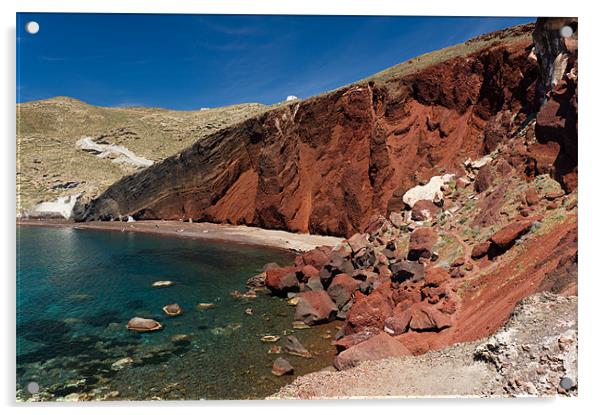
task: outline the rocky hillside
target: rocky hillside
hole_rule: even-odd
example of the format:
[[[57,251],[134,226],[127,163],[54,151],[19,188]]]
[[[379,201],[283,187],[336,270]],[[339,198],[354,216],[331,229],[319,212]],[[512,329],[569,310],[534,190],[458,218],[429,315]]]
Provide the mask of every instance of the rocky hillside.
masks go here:
[[[395,209],[387,216],[374,214],[362,229],[334,247],[321,247],[298,256],[293,265],[269,269],[248,281],[252,290],[265,287],[274,295],[288,297],[296,304],[295,321],[311,326],[336,319],[343,321],[333,343],[339,352],[332,363],[337,370],[346,370],[372,360],[422,354],[490,336],[507,322],[516,305],[527,296],[544,291],[564,296],[577,295],[578,241],[577,228],[577,39],[575,19],[539,19],[533,32],[534,46],[515,53],[527,55],[526,68],[535,68],[534,80],[526,83],[532,113],[512,112],[511,106],[492,115],[484,125],[481,145],[487,154],[475,160],[468,159],[445,170],[448,174],[431,176],[426,184],[412,187],[402,194],[404,209]],[[541,315],[560,313],[549,317],[568,324],[544,333],[531,326],[531,334],[549,337],[539,339],[507,333],[498,335],[478,356],[495,364],[504,377],[516,371],[517,381],[496,386],[496,395],[504,390],[526,393],[557,393],[560,376],[570,378],[561,389],[568,391],[576,387],[576,369],[573,363],[564,368],[559,360],[541,355],[532,344],[553,344],[563,352],[576,342],[576,331],[559,341],[553,330],[573,329],[577,309],[572,305],[568,314],[561,310],[564,299],[550,303],[533,301],[533,308],[544,307],[520,317],[521,324],[539,325]],[[520,383],[523,376],[536,380],[542,364],[559,373],[538,384]],[[519,354],[519,346],[495,345],[510,336],[527,343]],[[569,39],[560,38],[559,28],[574,24],[574,33]],[[514,56],[503,46],[494,46],[504,56]],[[495,85],[504,85],[503,76],[496,76]],[[497,88],[501,95],[512,97],[504,88]],[[430,128],[427,123],[425,131],[440,131],[441,126]],[[574,359],[575,347],[567,358]],[[500,353],[501,346],[508,347],[507,352]],[[515,366],[511,371],[508,360]]]
[[[40,202],[50,202],[60,197],[79,195],[83,202],[101,194],[105,189],[122,177],[136,172],[144,167],[157,162],[189,146],[195,141],[219,130],[265,111],[269,107],[259,104],[245,104],[199,111],[174,111],[142,107],[112,108],[96,107],[72,98],[58,97],[46,100],[17,104],[17,175],[18,213],[28,212]]]
[[[138,219],[179,219],[255,225],[269,228],[344,236],[349,236],[365,227],[371,216],[401,209],[404,205],[402,197],[407,190],[441,173],[462,174],[462,163],[469,158],[476,159],[495,150],[496,146],[532,120],[539,106],[537,83],[539,68],[533,56],[533,25],[518,27],[480,37],[457,46],[413,59],[358,83],[306,100],[289,104],[247,120],[199,140],[193,146],[139,173],[122,179],[91,203],[76,206],[76,220],[109,219],[130,214]],[[571,166],[570,160],[560,169],[555,165],[564,150],[538,143],[544,153],[527,148],[511,162],[520,174],[535,175],[545,172],[564,174]]]

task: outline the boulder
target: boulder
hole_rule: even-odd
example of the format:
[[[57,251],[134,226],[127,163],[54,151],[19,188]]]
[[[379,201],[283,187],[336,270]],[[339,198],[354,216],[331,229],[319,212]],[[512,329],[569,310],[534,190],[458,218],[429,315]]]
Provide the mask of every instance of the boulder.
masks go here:
[[[363,330],[357,333],[351,334],[343,337],[337,340],[334,344],[338,352],[341,352],[369,339],[372,337],[381,333],[381,330],[369,327],[368,327]]]
[[[362,249],[367,247],[371,244],[368,238],[368,235],[364,233],[357,233],[347,240],[347,242],[351,248],[352,252],[355,254]]]
[[[159,330],[162,328],[162,325],[158,322],[152,319],[148,319],[139,317],[132,317],[127,324],[127,329],[138,332],[149,332]]]
[[[400,335],[407,332],[411,318],[411,313],[403,313],[401,314],[395,314],[386,319],[384,325],[384,331],[389,334],[395,336]]]
[[[296,321],[301,321],[308,325],[313,325],[335,320],[338,309],[334,302],[330,298],[326,291],[322,290],[318,290],[316,291],[308,291],[301,294],[299,302],[296,307],[294,319]]]
[[[312,265],[304,265],[297,274],[299,280],[305,283],[311,278],[315,277],[319,278],[320,273],[318,269],[317,269]]]
[[[359,288],[360,282],[347,274],[343,273],[335,276],[328,288],[327,293],[337,306],[340,309],[351,299],[354,292]]]
[[[299,282],[297,278],[296,273],[293,267],[286,267],[284,268],[273,268],[266,271],[266,286],[273,295],[284,296],[289,292],[299,292]]]
[[[488,164],[481,168],[476,176],[474,186],[476,192],[481,193],[488,189],[493,185],[494,179],[494,174],[493,169],[490,164]]]
[[[313,291],[324,290],[320,277],[311,277],[305,284],[305,291]]]
[[[345,329],[345,334],[352,334],[363,330],[368,327],[382,330],[385,320],[392,314],[393,308],[392,300],[388,298],[382,293],[378,291],[374,291],[367,296],[360,298],[356,298],[347,315],[347,321]]]
[[[310,265],[314,267],[319,270],[324,266],[328,260],[330,254],[333,248],[326,246],[322,246],[306,252],[302,254],[303,261],[305,265]]]
[[[416,202],[412,208],[411,212],[411,216],[412,220],[417,221],[427,221],[433,219],[437,214],[440,210],[438,206],[434,204],[432,200],[421,200]]]
[[[415,280],[419,280],[424,278],[424,270],[425,268],[423,264],[413,261],[403,260],[390,265],[390,269],[392,274],[392,278],[396,281]]]
[[[536,205],[539,201],[539,195],[536,189],[532,187],[528,189],[527,189],[524,194],[527,205],[530,206]]]
[[[471,258],[476,259],[482,258],[483,257],[488,254],[489,248],[490,250],[491,242],[489,241],[485,241],[474,246],[471,253]]]
[[[452,180],[455,174],[446,174],[442,176],[433,176],[427,184],[417,186],[408,190],[403,196],[403,202],[411,208],[420,200],[428,200],[433,201],[437,199],[441,199],[443,195],[440,189],[442,185]]]
[[[301,357],[310,358],[311,354],[296,337],[291,335],[286,337],[285,341],[284,350],[288,353],[292,355],[301,356]]]
[[[397,212],[391,212],[389,216],[389,220],[391,224],[397,228],[401,228],[405,223],[404,218],[402,214]]]
[[[518,238],[527,233],[530,229],[533,221],[529,220],[522,220],[510,224],[495,233],[490,239],[490,240],[499,250],[504,251],[510,248]]]
[[[356,366],[360,363],[364,361],[374,360],[411,355],[411,352],[400,342],[396,340],[387,333],[381,333],[353,346],[336,356],[333,363],[336,369],[343,370],[351,368]]]
[[[275,375],[278,376],[289,375],[294,373],[294,368],[286,359],[282,358],[278,358],[274,361],[271,372]]]
[[[449,279],[449,275],[448,271],[442,268],[438,267],[431,267],[426,270],[426,274],[424,280],[426,286],[433,286],[437,287],[442,285]]]
[[[432,250],[438,239],[438,235],[432,228],[422,227],[413,231],[410,237],[408,255],[408,259],[414,261],[420,258],[430,258],[432,254]]]
[[[424,303],[419,303],[413,305],[401,315],[404,322],[407,318],[409,328],[415,331],[439,331],[451,326],[451,318],[447,315],[438,310],[434,306]]]

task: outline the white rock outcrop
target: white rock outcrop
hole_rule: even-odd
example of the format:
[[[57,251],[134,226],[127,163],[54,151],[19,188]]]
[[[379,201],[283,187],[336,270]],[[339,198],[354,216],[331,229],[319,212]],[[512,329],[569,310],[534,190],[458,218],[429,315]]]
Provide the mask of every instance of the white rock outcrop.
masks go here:
[[[453,174],[446,174],[441,176],[433,176],[427,184],[414,187],[408,190],[403,196],[403,200],[408,206],[413,207],[416,202],[420,200],[428,200],[432,201],[443,198],[443,194],[440,187],[453,179],[455,175]]]

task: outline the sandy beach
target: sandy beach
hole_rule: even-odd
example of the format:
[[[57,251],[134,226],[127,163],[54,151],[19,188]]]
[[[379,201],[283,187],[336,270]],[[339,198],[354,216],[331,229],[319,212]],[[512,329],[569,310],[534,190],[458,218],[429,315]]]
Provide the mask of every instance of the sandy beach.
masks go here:
[[[186,222],[154,220],[131,222],[75,222],[55,220],[31,220],[17,219],[17,225],[26,226],[65,227],[76,229],[83,229],[128,232],[135,232],[177,237],[220,241],[262,246],[266,246],[300,252],[308,251],[318,246],[328,245],[333,246],[341,242],[343,238],[328,236],[295,233],[277,230],[270,230],[240,225],[232,225],[208,223],[190,223]]]

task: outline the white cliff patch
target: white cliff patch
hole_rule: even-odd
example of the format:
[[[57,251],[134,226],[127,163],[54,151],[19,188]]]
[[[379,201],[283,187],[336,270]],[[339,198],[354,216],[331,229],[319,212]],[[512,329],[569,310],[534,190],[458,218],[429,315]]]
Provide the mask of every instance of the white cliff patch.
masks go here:
[[[78,147],[83,150],[94,154],[101,158],[108,158],[112,159],[113,163],[119,163],[132,165],[136,167],[148,167],[154,164],[153,161],[137,155],[125,147],[117,145],[105,144],[96,143],[91,137],[84,137],[77,142]]]
[[[65,219],[71,218],[73,208],[79,196],[80,195],[70,195],[66,196],[60,197],[54,201],[47,202],[43,202],[35,206],[32,210],[28,212],[26,216],[33,218],[57,218],[61,217]]]
[[[428,200],[432,201],[443,198],[443,194],[440,187],[452,180],[455,175],[453,174],[446,174],[441,176],[433,176],[427,184],[417,186],[408,190],[403,196],[403,200],[408,206],[413,207],[416,202],[420,200]]]

